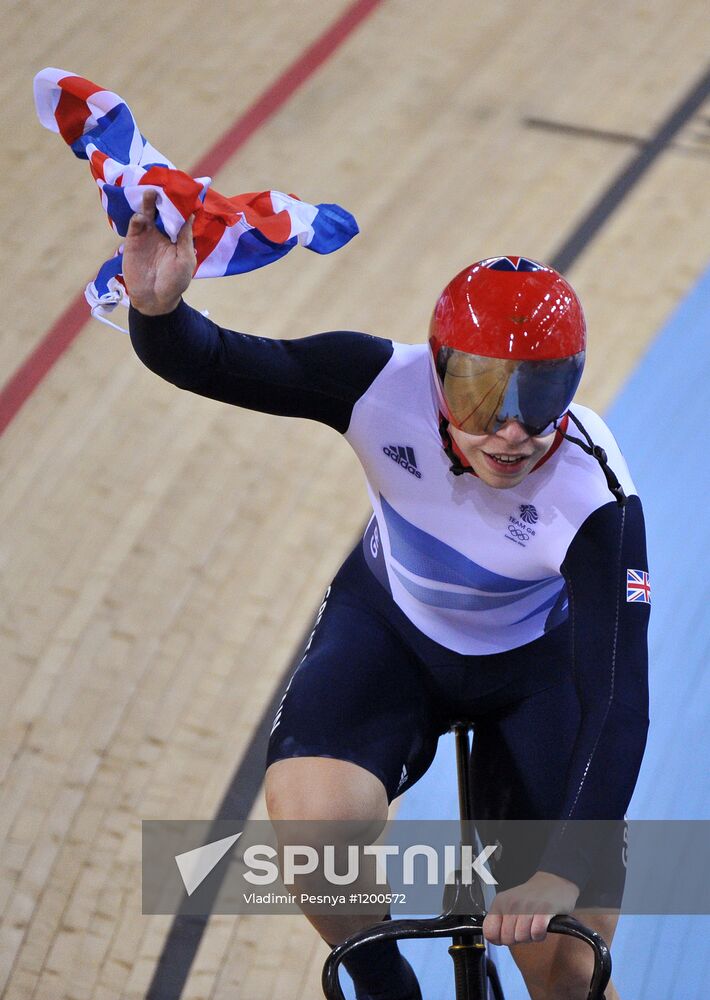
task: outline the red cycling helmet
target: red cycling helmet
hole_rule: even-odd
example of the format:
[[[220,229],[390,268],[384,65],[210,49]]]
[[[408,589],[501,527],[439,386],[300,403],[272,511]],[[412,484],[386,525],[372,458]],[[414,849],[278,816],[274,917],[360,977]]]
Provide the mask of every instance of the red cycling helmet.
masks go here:
[[[523,257],[508,256],[485,259],[465,268],[446,286],[437,303],[431,320],[429,342],[444,416],[455,426],[470,434],[493,434],[509,420],[519,421],[531,436],[550,432],[569,406],[581,378],[585,357],[586,327],[581,304],[569,283],[556,270]]]

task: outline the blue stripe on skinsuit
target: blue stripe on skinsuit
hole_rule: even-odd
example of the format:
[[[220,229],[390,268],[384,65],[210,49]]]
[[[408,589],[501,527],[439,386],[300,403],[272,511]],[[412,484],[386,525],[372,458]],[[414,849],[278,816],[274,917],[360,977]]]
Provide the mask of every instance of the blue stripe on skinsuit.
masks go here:
[[[390,541],[392,556],[409,572],[429,580],[467,586],[489,593],[511,594],[515,592],[533,591],[539,587],[556,581],[560,577],[552,576],[536,580],[520,580],[504,576],[486,569],[445,543],[409,522],[390,505],[381,495],[380,499]]]
[[[517,593],[505,596],[475,594],[477,593],[445,590],[425,586],[419,582],[411,579],[399,571],[396,566],[392,565],[393,571],[406,590],[419,601],[430,606],[463,611],[487,611],[496,610],[524,600],[542,588],[549,588],[551,584],[546,582],[541,583],[523,594]],[[564,583],[561,581],[551,581],[558,584],[554,594],[519,621],[523,621],[555,603]]]

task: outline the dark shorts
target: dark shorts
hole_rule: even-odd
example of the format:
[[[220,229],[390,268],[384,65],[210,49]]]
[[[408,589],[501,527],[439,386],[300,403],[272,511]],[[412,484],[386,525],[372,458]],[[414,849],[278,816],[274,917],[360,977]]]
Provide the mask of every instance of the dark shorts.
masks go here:
[[[359,544],[338,572],[323,601],[302,658],[288,686],[274,722],[268,750],[268,763],[295,756],[325,756],[356,763],[381,779],[390,801],[415,783],[431,765],[439,737],[461,718],[474,722],[473,777],[474,816],[513,820],[553,819],[560,815],[565,788],[565,778],[580,720],[580,708],[570,667],[570,639],[566,623],[531,643],[503,653],[480,656],[458,654],[429,639],[413,626],[369,571]],[[623,884],[622,844],[615,844],[610,853],[614,898]],[[530,872],[516,879],[523,882]]]

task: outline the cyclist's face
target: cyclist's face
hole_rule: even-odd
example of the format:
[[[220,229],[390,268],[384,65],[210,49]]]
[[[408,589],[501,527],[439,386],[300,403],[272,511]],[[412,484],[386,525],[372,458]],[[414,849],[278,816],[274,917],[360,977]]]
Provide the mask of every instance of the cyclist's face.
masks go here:
[[[551,447],[555,436],[555,432],[539,437],[531,437],[517,421],[509,421],[493,435],[469,435],[450,424],[449,429],[450,434],[478,477],[490,487],[505,489],[518,485]]]

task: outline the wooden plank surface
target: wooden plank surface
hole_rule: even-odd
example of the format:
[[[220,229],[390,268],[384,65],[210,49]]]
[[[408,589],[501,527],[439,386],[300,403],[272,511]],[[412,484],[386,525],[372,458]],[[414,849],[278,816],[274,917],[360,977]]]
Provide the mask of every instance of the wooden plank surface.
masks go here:
[[[0,987],[11,1000],[143,997],[170,924],[169,917],[140,917],[140,821],[144,818],[210,818],[325,588],[366,516],[366,494],[357,462],[332,430],[239,411],[177,391],[140,366],[126,338],[92,322],[33,394],[0,441],[0,490],[3,699],[0,708]],[[415,342],[424,337],[434,298],[456,270],[477,257],[508,252],[548,258],[638,148],[631,143],[525,125],[528,117],[647,139],[707,67],[707,7],[699,0],[678,4],[600,3],[473,4],[457,0],[387,0],[221,171],[214,185],[225,194],[268,187],[295,191],[310,201],[339,201],[357,215],[363,233],[341,253],[323,259],[299,250],[271,269],[229,280],[195,283],[188,299],[226,325],[283,338],[339,327]],[[347,5],[339,0],[190,5],[128,2],[114,15],[92,0],[74,8],[51,0],[7,7],[7,68],[0,91],[9,128],[3,150],[5,238],[0,248],[7,318],[0,344],[1,369],[10,375],[114,247],[85,166],[34,119],[30,98],[32,74],[47,64],[78,72],[125,96],[150,140],[180,165],[192,164]],[[601,409],[612,398],[663,320],[707,262],[708,106],[693,118],[616,211],[570,272],[588,313],[591,345],[580,399]],[[301,918],[217,918],[210,921],[183,996],[300,999],[316,997],[324,947]]]

